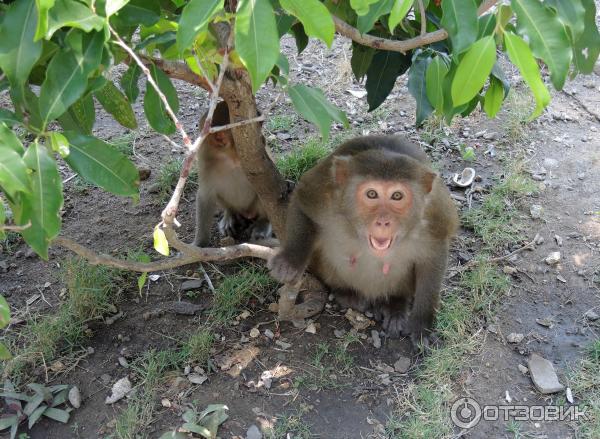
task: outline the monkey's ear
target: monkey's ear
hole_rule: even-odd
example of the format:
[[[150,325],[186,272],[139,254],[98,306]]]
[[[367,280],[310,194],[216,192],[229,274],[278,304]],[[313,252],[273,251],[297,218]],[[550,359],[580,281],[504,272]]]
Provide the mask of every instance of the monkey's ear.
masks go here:
[[[229,134],[227,132],[223,131],[219,131],[213,134],[213,135],[216,142],[220,145],[226,145],[228,142],[228,138]]]
[[[435,179],[438,176],[435,173],[427,171],[428,172],[425,172],[421,180],[421,182],[425,191],[425,193],[430,193],[432,189],[433,183]]]
[[[350,160],[351,158],[347,156],[333,156],[332,175],[334,180],[337,185],[341,185],[345,184],[349,176],[350,171],[349,168]]]

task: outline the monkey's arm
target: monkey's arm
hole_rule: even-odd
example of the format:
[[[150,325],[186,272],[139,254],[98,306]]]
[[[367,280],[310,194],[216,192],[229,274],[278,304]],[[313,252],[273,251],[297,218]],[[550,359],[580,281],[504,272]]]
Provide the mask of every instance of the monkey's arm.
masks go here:
[[[315,245],[317,230],[317,226],[301,209],[297,200],[293,199],[288,208],[286,224],[286,238],[284,244],[279,253],[269,260],[267,265],[270,270],[273,277],[281,282],[286,283],[297,280],[303,273],[309,263],[310,257]]]
[[[439,302],[439,295],[447,263],[447,254],[448,242],[443,242],[436,246],[431,246],[437,250],[426,259],[418,262],[415,266],[415,292],[412,309],[409,315],[408,327],[406,328],[409,333],[414,346],[418,346],[421,342],[425,348],[429,343],[429,334],[433,327],[434,318]]]

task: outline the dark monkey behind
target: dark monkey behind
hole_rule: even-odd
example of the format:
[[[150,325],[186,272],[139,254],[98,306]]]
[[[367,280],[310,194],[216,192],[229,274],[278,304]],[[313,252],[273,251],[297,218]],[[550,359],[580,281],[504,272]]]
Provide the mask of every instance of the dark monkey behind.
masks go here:
[[[458,219],[456,208],[444,183],[431,169],[426,155],[413,143],[400,137],[366,136],[348,141],[304,175],[293,193],[287,213],[286,236],[282,250],[268,262],[273,276],[284,283],[296,280],[307,268],[331,288],[340,302],[361,310],[371,309],[389,335],[410,334],[413,342],[426,341],[432,327],[439,300],[439,294],[447,262],[450,241],[457,229]]]

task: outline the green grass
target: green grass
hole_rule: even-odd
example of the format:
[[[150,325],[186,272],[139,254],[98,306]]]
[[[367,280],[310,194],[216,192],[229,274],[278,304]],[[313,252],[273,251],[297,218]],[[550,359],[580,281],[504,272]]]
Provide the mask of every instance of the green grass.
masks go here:
[[[113,146],[120,152],[128,157],[132,157],[134,153],[133,148],[134,144],[137,134],[133,131],[123,135],[113,138],[109,143]]]
[[[521,142],[525,139],[527,132],[527,123],[534,109],[534,101],[531,95],[525,92],[512,88],[500,114],[499,119],[504,125],[502,130],[508,142],[512,143]]]
[[[93,266],[79,259],[68,259],[63,265],[63,275],[68,294],[67,299],[51,314],[33,317],[18,335],[17,337],[11,340],[11,350],[14,355],[13,359],[3,364],[4,372],[13,382],[18,383],[25,377],[27,371],[44,362],[47,364],[60,355],[66,355],[78,348],[85,337],[84,326],[86,322],[100,317],[112,309],[120,294],[122,282],[121,272],[107,267]]]
[[[180,175],[183,159],[172,159],[161,167],[158,174],[158,178],[156,183],[158,187],[158,197],[160,202],[164,202],[167,201],[176,185]],[[197,180],[197,171],[196,166],[193,165],[188,179],[188,183],[195,183]],[[186,184],[186,190],[190,188],[193,185]]]
[[[291,152],[277,159],[276,163],[277,167],[285,179],[294,181],[298,181],[303,174],[317,163],[321,159],[331,152],[330,147],[317,138],[310,138],[306,143],[293,149]]]
[[[521,198],[536,192],[536,187],[533,181],[519,170],[514,169],[495,185],[479,207],[475,207],[467,211],[462,218],[464,226],[473,230],[483,243],[485,249],[492,251],[497,250],[508,242],[512,243],[523,240],[520,223],[517,218],[519,214],[517,204]]]
[[[294,113],[290,114],[278,114],[273,116],[268,119],[266,126],[267,131],[273,132],[276,131],[289,131],[298,120],[298,116]]]
[[[72,181],[72,185],[73,189],[76,193],[81,195],[83,194],[87,194],[89,190],[94,188],[97,187],[80,176],[78,174]]]
[[[298,412],[296,413],[283,415],[279,415],[272,431],[266,432],[265,437],[267,439],[286,439],[289,437],[296,439],[309,439],[316,436],[311,433],[310,426],[302,420],[303,412]]]
[[[12,231],[6,231],[3,239],[0,239],[0,254],[6,254],[10,255],[14,254],[19,246],[23,241],[19,233]]]
[[[156,413],[156,401],[167,372],[182,365],[185,359],[181,351],[157,351],[153,350],[146,353],[131,364],[130,369],[133,374],[133,380],[136,384],[134,390],[134,396],[130,398],[124,411],[118,416],[115,429],[115,436],[120,439],[136,439],[143,436],[143,432],[152,422]]]
[[[594,439],[600,437],[600,339],[596,339],[587,347],[585,355],[570,372],[568,379],[568,385],[572,388],[573,393],[578,399],[579,411],[585,411],[586,416],[585,420],[581,419],[571,424],[576,433],[576,437]]]
[[[208,361],[212,347],[214,343],[214,336],[212,332],[209,328],[200,328],[197,332],[190,336],[183,346],[182,352],[188,362],[196,364],[205,365]]]

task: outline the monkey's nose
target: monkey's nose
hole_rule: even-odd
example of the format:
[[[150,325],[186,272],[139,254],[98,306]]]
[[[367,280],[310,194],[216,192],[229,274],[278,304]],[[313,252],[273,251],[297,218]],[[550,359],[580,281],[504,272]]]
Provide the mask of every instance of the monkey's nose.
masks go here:
[[[376,220],[376,226],[383,227],[389,227],[391,222],[389,221],[391,220]]]

